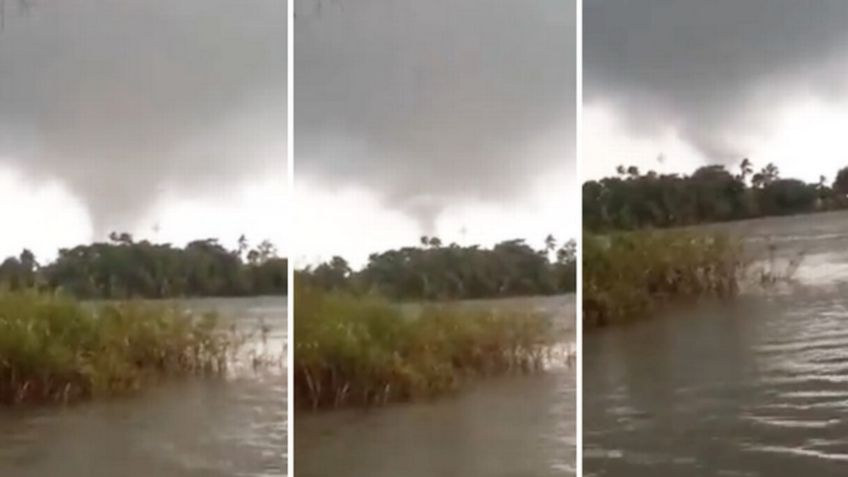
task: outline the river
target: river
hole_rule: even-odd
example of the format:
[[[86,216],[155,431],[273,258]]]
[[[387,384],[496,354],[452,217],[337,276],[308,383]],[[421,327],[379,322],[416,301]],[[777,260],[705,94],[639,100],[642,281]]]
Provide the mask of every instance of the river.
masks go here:
[[[64,476],[69,477],[275,477],[285,475],[286,443],[286,386],[285,369],[278,367],[256,372],[252,369],[237,369],[228,379],[192,379],[167,383],[128,397],[94,401],[65,407],[0,408],[0,475],[20,477]],[[286,327],[286,301],[283,297],[194,300],[185,303],[193,309],[216,309],[225,317],[234,321],[240,330],[256,330],[263,322],[270,330],[265,341],[258,338],[247,345],[268,353],[283,353]]]
[[[426,477],[439,476],[520,477],[558,477],[574,475],[575,455],[575,378],[573,368],[561,363],[543,374],[513,376],[480,380],[453,395],[430,401],[393,405],[380,409],[298,413],[295,420],[295,474],[299,477]],[[575,304],[573,296],[490,301],[491,306],[531,308],[550,313],[557,318],[564,343],[573,344]]]
[[[588,332],[584,338],[584,475],[601,476],[743,476],[794,477],[798,475],[843,476],[848,468],[848,213],[841,212],[749,221],[711,226],[743,237],[748,250],[759,250],[758,255],[767,265],[769,244],[776,246],[774,261],[779,272],[792,257],[804,256],[791,284],[783,284],[767,292],[750,292],[732,305],[705,305],[687,312],[677,311],[625,326]]]

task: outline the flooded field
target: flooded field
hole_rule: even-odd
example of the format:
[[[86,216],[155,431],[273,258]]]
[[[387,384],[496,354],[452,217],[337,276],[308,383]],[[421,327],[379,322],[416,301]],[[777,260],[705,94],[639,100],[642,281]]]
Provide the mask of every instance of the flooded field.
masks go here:
[[[830,213],[758,220],[712,226],[742,236],[748,249],[757,254],[763,266],[785,267],[789,261],[803,256],[793,282],[765,292],[751,293],[730,306],[706,306],[687,312],[674,312],[634,324],[591,332],[584,337],[584,470],[587,476],[794,476],[799,475],[842,476],[848,463],[848,306],[848,213]],[[767,258],[770,244],[774,246],[774,260]]]
[[[254,372],[251,366],[241,366],[227,379],[196,379],[166,383],[131,397],[84,403],[67,407],[45,407],[0,409],[0,475],[35,477],[58,475],[73,477],[154,477],[274,477],[285,475],[286,445],[286,379],[283,365]],[[245,332],[255,329],[245,351],[284,356],[286,304],[285,298],[269,298],[192,300],[184,303],[194,309],[215,309]]]
[[[351,477],[428,476],[441,475],[502,477],[515,476],[554,477],[574,475],[575,455],[575,377],[573,367],[564,359],[552,364],[547,372],[536,375],[503,377],[482,380],[453,395],[431,401],[394,405],[379,409],[299,413],[295,420],[295,470],[298,477],[347,476]],[[563,347],[568,348],[574,343],[574,296],[469,302],[469,306],[491,306],[529,308],[551,313],[562,325]]]

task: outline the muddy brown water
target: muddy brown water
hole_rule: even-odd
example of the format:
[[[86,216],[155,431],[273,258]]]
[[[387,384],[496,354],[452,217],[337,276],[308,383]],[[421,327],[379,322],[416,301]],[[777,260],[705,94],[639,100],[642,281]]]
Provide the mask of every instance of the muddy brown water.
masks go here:
[[[0,409],[0,475],[20,477],[64,476],[69,477],[276,477],[285,475],[286,449],[286,386],[285,369],[256,370],[240,369],[227,379],[193,379],[166,383],[131,397],[101,400],[64,407],[13,408]],[[282,297],[267,298],[198,300],[187,302],[189,306],[200,309],[217,309],[223,316],[231,317],[240,329],[256,329],[261,322],[270,329],[265,342],[254,342],[257,348],[269,347],[267,352],[282,351],[285,340],[286,300]]]
[[[295,474],[299,477],[427,477],[438,476],[523,477],[561,477],[574,475],[575,457],[575,375],[573,367],[562,365],[537,375],[485,379],[473,384],[453,395],[429,401],[395,405],[379,409],[311,412],[299,412],[295,419]],[[550,312],[559,320],[564,341],[573,343],[575,302],[572,296],[477,302],[473,305],[527,308]]]
[[[734,476],[793,477],[798,475],[843,476],[848,468],[848,212],[746,221],[709,227],[742,236],[747,248],[763,260],[759,265],[781,269],[793,258],[804,255],[792,283],[784,283],[767,292],[749,292],[733,305],[706,305],[685,312],[679,311],[629,325],[590,332],[584,338],[584,474],[592,476]],[[774,245],[774,260],[767,259],[769,245]]]

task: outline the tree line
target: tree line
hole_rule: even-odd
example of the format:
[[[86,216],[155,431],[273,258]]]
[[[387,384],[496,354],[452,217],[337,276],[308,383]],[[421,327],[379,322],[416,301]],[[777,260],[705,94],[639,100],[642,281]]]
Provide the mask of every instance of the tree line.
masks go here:
[[[41,265],[31,251],[23,250],[19,256],[8,258],[0,264],[0,285],[11,290],[34,289],[62,291],[83,299],[161,298],[228,296],[280,295],[287,293],[287,260],[278,256],[274,245],[265,240],[252,249],[243,235],[239,240],[237,250],[228,250],[214,239],[196,240],[183,247],[152,243],[146,240],[134,241],[131,235],[112,233],[108,242],[97,242],[60,250],[56,260],[46,265]]]
[[[295,278],[308,286],[329,290],[342,290],[357,293],[377,293],[395,300],[435,300],[488,298],[530,295],[547,295],[574,291],[576,286],[576,246],[573,240],[558,245],[553,236],[547,236],[544,249],[536,250],[520,239],[503,241],[490,248],[477,246],[443,245],[439,237],[421,237],[420,246],[404,247],[370,255],[368,262],[361,270],[355,272],[344,258],[337,256],[326,262],[300,270]]]
[[[584,228],[590,231],[624,230],[671,227],[781,215],[808,213],[848,208],[848,167],[839,170],[834,181],[829,184],[823,175],[817,183],[806,183],[798,179],[781,177],[778,167],[771,163],[756,172],[750,159],[743,159],[735,172],[728,170],[722,165],[708,165],[699,168],[690,175],[643,173],[635,166],[617,168],[617,176],[585,182],[582,188]]]

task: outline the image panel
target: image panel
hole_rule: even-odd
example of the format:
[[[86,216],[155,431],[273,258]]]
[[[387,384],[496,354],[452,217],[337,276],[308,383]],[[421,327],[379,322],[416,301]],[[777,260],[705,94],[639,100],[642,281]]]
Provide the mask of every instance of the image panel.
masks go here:
[[[301,0],[294,3],[295,242],[293,246],[294,288],[294,463],[297,476],[568,476],[575,475],[576,446],[575,335],[576,237],[579,232],[578,183],[575,177],[576,4],[570,1],[446,0]]]
[[[287,268],[284,216],[286,185],[287,5],[277,0],[100,1],[96,0],[0,0],[0,257],[0,476],[214,476],[284,476],[287,437],[285,348]]]
[[[591,476],[747,476],[844,475],[848,456],[845,379],[848,312],[848,162],[841,151],[848,122],[848,3],[836,2],[649,0],[644,1],[586,0],[583,7],[584,56],[583,153],[583,470]]]

